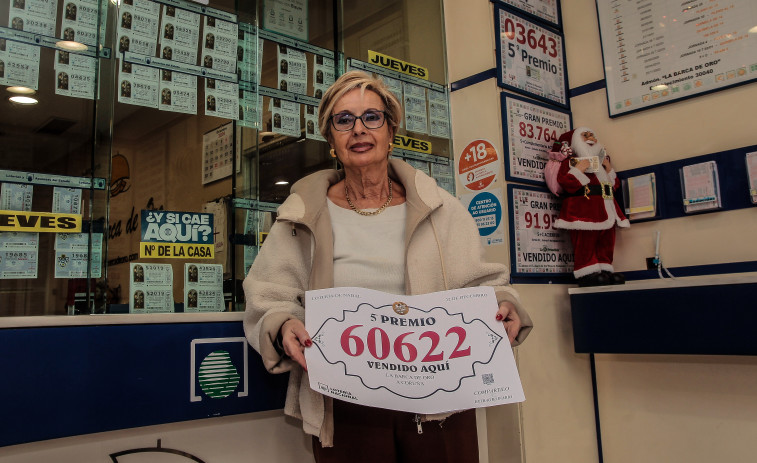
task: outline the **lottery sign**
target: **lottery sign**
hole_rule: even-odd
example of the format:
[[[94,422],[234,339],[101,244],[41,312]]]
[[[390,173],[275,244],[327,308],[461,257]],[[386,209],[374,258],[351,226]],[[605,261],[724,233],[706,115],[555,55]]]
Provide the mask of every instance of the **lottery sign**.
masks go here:
[[[524,401],[524,396],[508,339],[502,323],[496,320],[497,302],[492,287],[478,287],[412,296],[396,295],[360,288],[343,287],[306,292],[306,326],[314,345],[305,351],[311,388],[325,395],[364,405],[420,413],[435,413]]]
[[[563,36],[546,27],[538,25],[522,16],[496,5],[495,10],[495,24],[497,41],[497,68],[499,85],[564,107],[568,107],[567,92],[567,78],[566,74]]]

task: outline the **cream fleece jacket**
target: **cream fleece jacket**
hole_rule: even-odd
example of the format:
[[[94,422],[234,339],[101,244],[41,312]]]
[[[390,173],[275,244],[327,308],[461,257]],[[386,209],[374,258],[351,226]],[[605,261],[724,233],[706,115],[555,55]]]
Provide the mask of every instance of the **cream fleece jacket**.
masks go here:
[[[302,420],[304,432],[319,437],[323,446],[333,446],[333,426],[332,399],[310,389],[307,374],[294,362],[279,353],[273,345],[282,324],[291,318],[305,319],[304,291],[333,287],[333,238],[326,200],[327,188],[344,177],[343,171],[325,170],[309,175],[293,185],[291,194],[278,209],[278,216],[243,285],[246,297],[245,334],[250,344],[261,356],[265,367],[272,373],[290,372],[285,409],[286,414]],[[405,236],[406,264],[405,280],[406,294],[410,295],[477,286],[493,286],[498,302],[509,301],[515,305],[523,325],[513,345],[521,343],[532,329],[532,323],[515,290],[509,286],[509,273],[506,266],[500,263],[487,263],[474,220],[457,199],[436,185],[433,179],[400,160],[389,159],[389,176],[404,186],[406,191],[407,217]],[[450,413],[423,416],[424,421],[446,418]]]

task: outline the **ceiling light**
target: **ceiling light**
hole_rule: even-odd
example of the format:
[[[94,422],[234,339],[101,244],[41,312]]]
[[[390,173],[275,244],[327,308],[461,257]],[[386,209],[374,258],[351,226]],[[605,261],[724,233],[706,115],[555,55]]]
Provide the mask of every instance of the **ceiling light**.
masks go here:
[[[63,40],[56,42],[57,46],[65,50],[72,51],[82,51],[87,50],[88,46],[80,42]]]
[[[30,105],[37,104],[38,100],[34,98],[25,96],[13,96],[8,98],[11,102],[23,105]]]
[[[289,183],[289,181],[285,180],[280,180],[275,182],[275,185],[288,185]]]
[[[36,93],[35,92],[35,90],[27,87],[19,86],[12,86],[7,88],[7,91],[11,93],[22,94],[27,95]]]
[[[660,91],[668,89],[668,86],[665,84],[657,84],[659,85],[652,86],[650,89],[654,91]]]

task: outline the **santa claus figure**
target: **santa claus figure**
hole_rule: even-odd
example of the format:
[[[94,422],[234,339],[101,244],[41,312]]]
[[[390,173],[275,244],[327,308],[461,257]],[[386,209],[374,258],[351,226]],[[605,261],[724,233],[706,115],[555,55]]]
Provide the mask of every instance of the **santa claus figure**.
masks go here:
[[[629,222],[615,198],[615,192],[620,186],[620,182],[603,147],[590,128],[580,127],[561,135],[555,144],[553,151],[561,151],[568,156],[561,162],[557,175],[557,181],[564,191],[561,195],[563,199],[559,217],[554,227],[570,230],[574,253],[574,274],[580,286],[594,286],[625,283],[624,275],[615,272],[612,265],[615,241],[615,227],[629,227]]]

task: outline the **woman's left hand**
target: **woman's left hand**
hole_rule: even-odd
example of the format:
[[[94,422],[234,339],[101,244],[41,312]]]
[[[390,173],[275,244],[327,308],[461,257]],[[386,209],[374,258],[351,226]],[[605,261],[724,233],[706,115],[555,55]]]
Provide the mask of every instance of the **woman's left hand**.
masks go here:
[[[513,343],[521,328],[521,320],[513,303],[505,301],[499,304],[499,308],[496,317],[497,320],[502,322],[506,330],[510,343]]]

